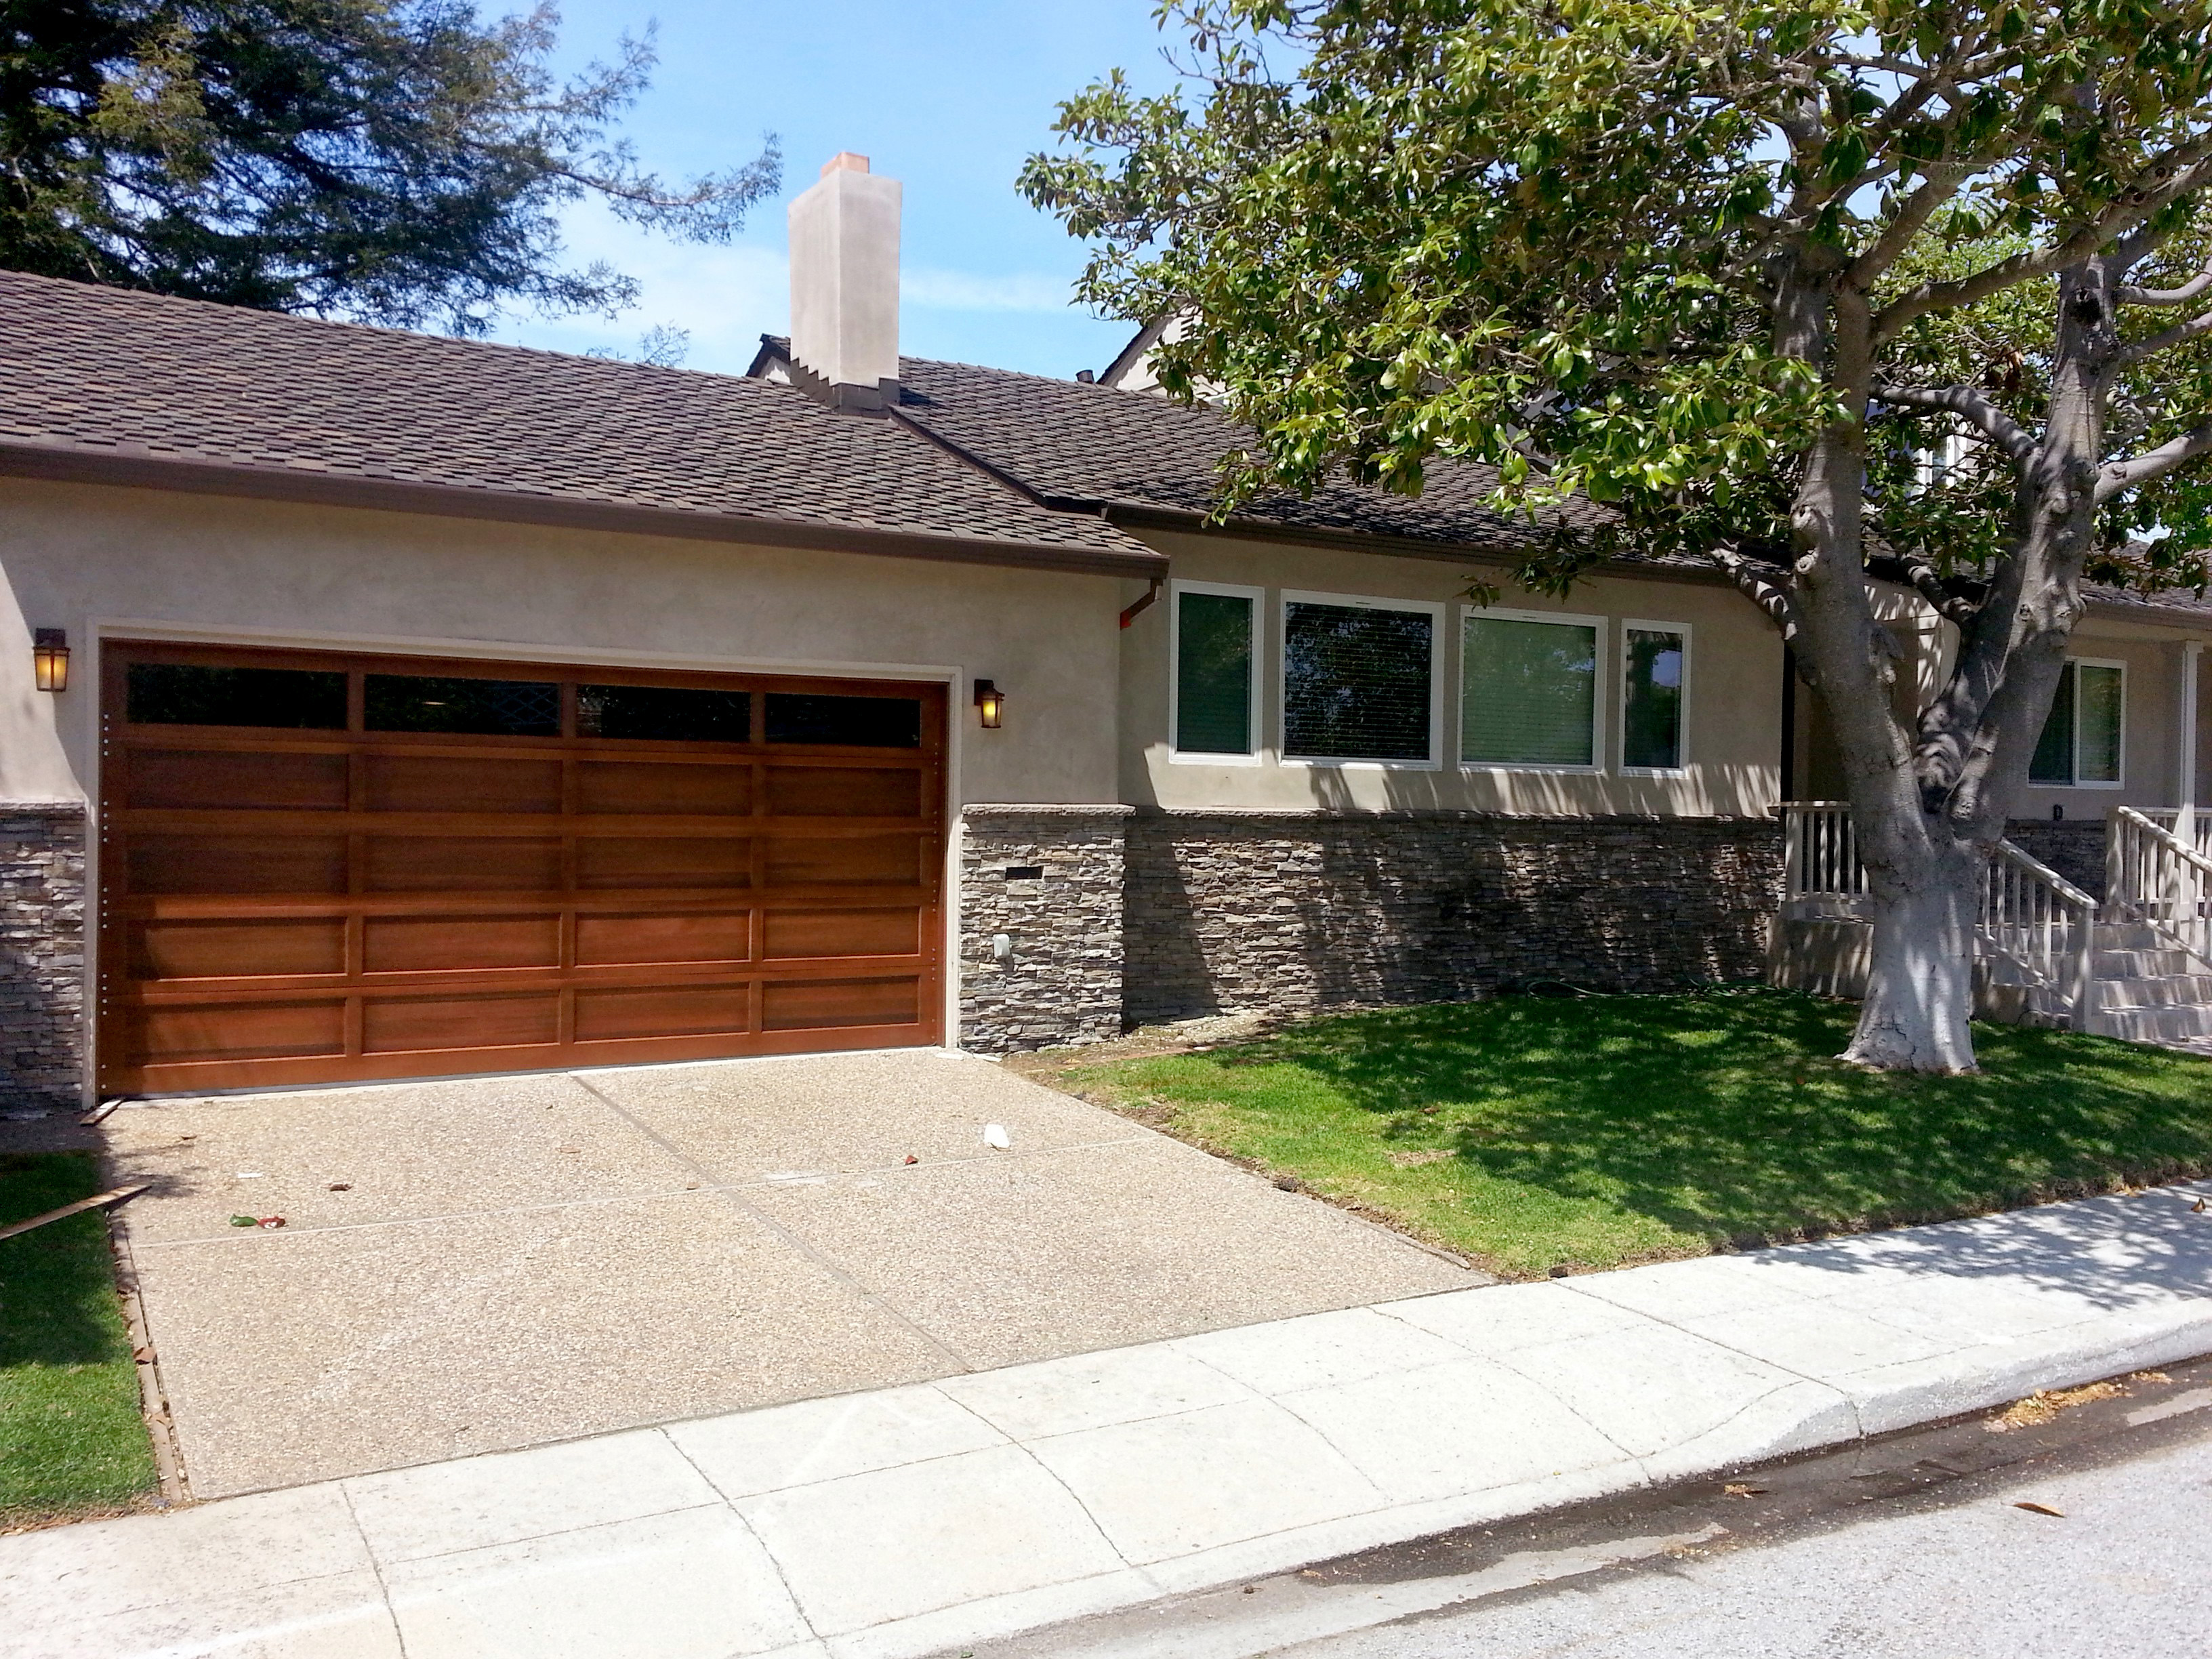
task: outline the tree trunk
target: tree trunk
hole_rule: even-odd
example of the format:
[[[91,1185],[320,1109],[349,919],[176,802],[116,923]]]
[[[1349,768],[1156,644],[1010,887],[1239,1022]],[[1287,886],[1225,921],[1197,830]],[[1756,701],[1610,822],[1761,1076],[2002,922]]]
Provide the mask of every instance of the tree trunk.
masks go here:
[[[1872,951],[1858,1025],[1841,1059],[1886,1070],[1957,1074],[1978,1070],[1968,1024],[1972,1006],[1974,934],[1985,863],[1974,848],[1952,842],[1928,848],[1900,862],[1909,868],[1869,872],[1874,908]]]

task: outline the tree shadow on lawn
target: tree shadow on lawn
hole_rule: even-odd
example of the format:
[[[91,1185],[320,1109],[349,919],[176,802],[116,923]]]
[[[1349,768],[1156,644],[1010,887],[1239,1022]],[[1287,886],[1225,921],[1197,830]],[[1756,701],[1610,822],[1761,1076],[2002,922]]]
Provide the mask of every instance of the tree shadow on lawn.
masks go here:
[[[116,1287],[104,1213],[96,1211],[80,1213],[0,1242],[0,1370],[25,1365],[61,1366],[103,1364],[130,1357],[116,1306]],[[90,1196],[99,1189],[99,1170],[89,1153],[0,1154],[0,1225],[9,1224]]]
[[[1772,991],[1677,996],[1519,997],[1355,1016],[1317,1023],[1219,1057],[1225,1065],[1294,1065],[1375,1119],[1383,1141],[1449,1150],[1462,1164],[1504,1182],[1633,1212],[1717,1245],[1751,1243],[1961,1216],[2212,1170],[2212,1062],[2109,1040],[2026,1028],[1977,1026],[1981,1074],[1954,1079],[1875,1075],[1836,1061],[1856,1013],[1855,1006]]]

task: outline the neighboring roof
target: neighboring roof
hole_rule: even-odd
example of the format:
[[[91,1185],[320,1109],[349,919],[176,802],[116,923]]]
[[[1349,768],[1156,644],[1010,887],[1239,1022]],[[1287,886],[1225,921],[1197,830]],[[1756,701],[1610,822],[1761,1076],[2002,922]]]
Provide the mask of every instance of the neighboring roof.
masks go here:
[[[1146,575],[1164,569],[1165,558],[1100,518],[1045,508],[891,422],[836,415],[792,386],[274,314],[0,271],[0,471],[695,537]]]

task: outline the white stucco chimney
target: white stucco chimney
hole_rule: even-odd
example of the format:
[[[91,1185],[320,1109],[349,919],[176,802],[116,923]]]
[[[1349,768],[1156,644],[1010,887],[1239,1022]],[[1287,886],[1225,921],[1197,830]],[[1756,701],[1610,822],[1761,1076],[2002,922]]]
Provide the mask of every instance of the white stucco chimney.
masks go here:
[[[872,410],[895,398],[898,373],[899,249],[902,188],[897,180],[870,173],[867,157],[845,151],[823,166],[819,181],[793,201],[788,210],[792,354],[796,364],[825,385],[836,407]]]

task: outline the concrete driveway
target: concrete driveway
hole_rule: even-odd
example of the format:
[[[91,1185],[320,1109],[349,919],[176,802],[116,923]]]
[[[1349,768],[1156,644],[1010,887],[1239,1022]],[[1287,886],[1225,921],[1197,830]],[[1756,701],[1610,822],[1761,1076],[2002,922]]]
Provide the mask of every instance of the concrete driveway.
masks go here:
[[[121,1109],[106,1121],[118,1177],[155,1183],[121,1212],[189,1485],[197,1497],[226,1495],[801,1398],[867,1389],[1478,1284],[1484,1279],[1362,1220],[973,1057],[921,1050],[373,1086],[153,1103]],[[285,1217],[282,1230],[232,1226],[243,1214]],[[984,1144],[987,1122],[1006,1127],[1009,1151]]]

